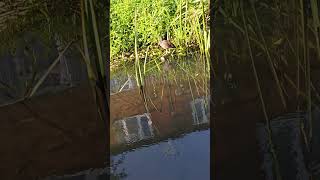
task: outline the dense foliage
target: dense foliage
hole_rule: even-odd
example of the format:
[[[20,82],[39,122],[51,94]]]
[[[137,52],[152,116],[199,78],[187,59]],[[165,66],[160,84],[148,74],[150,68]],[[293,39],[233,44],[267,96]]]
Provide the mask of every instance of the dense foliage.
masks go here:
[[[209,5],[209,1],[189,0],[161,0],[157,1],[149,0],[111,0],[111,7],[110,17],[111,25],[110,37],[111,45],[111,54],[112,60],[118,55],[124,52],[134,52],[135,36],[134,25],[135,9],[137,13],[136,31],[138,38],[138,44],[139,50],[145,49],[149,46],[157,45],[160,39],[167,36],[172,40],[177,47],[184,49],[192,44],[196,45],[200,45],[199,34],[203,33],[203,18],[205,22],[209,22],[208,10]]]

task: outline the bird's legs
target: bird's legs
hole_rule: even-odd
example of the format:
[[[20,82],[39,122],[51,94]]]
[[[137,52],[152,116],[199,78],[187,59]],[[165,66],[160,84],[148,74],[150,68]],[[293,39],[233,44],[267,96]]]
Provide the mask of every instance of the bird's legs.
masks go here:
[[[168,53],[167,50],[167,48],[165,52],[165,53],[161,56],[166,57]]]

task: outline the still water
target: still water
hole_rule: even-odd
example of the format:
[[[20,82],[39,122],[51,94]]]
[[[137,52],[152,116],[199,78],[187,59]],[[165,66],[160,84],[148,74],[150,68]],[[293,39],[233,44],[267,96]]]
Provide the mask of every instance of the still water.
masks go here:
[[[210,122],[209,111],[209,106],[208,81],[199,75],[197,78],[193,78],[184,72],[177,70],[174,75],[167,74],[158,76],[148,76],[145,80],[145,85],[142,93],[130,75],[120,80],[113,80],[111,84],[119,85],[111,87],[111,121],[112,125],[111,132],[111,174],[114,179],[126,179],[131,180],[152,179],[157,180],[165,179],[169,180],[206,179],[210,179],[210,131],[209,126]]]
[[[110,176],[109,169],[113,179],[169,179],[210,179],[210,133],[209,126],[210,122],[209,111],[209,74],[203,72],[203,65],[195,66],[195,59],[184,60],[180,63],[159,63],[149,68],[150,72],[145,74],[144,89],[137,86],[134,72],[122,72],[112,77],[110,83],[110,116],[111,168],[104,164],[106,154],[103,123],[97,120],[98,114],[92,93],[87,81],[85,66],[75,61],[81,58],[71,53],[64,58],[76,63],[57,66],[42,85],[34,98],[27,101],[12,103],[24,94],[28,88],[23,85],[30,81],[28,58],[23,54],[19,57],[5,56],[0,58],[0,81],[13,86],[17,91],[13,99],[8,99],[8,94],[5,90],[0,92],[0,115],[1,119],[0,134],[0,141],[7,145],[0,149],[0,159],[4,166],[0,167],[0,180],[41,179],[52,180],[69,179],[85,180],[106,179]],[[38,64],[39,68],[45,70],[49,64]],[[52,57],[44,58],[52,60],[56,57],[57,51]],[[54,90],[54,94],[50,93]]]
[[[210,137],[210,130],[202,130],[204,131],[193,132],[178,138],[166,140],[149,146],[138,148],[132,151],[122,153],[113,157],[114,162],[122,161],[122,163],[117,166],[114,173],[124,176],[124,179],[148,179],[161,180],[165,179],[170,180],[179,180],[210,179],[210,149],[209,145]]]
[[[199,179],[203,180],[210,179],[210,109],[208,100],[210,99],[209,88],[209,77],[199,69],[185,66],[185,68],[177,68],[165,73],[155,73],[145,76],[144,84],[143,88],[138,86],[134,77],[134,73],[122,72],[112,77],[110,84],[110,123],[111,167],[105,166],[100,166],[101,163],[95,163],[103,150],[102,145],[98,145],[102,140],[93,138],[80,145],[81,149],[70,148],[74,152],[90,152],[100,147],[100,151],[87,160],[90,164],[84,162],[76,168],[66,169],[52,173],[44,178],[46,180],[60,180],[64,179],[91,180],[99,180],[110,179],[139,180],[149,179],[158,180],[189,180]],[[79,158],[67,156],[71,158],[63,158],[75,160]],[[101,132],[102,128],[99,130],[91,132]],[[85,150],[86,147],[95,147]],[[99,161],[105,161],[100,158]]]

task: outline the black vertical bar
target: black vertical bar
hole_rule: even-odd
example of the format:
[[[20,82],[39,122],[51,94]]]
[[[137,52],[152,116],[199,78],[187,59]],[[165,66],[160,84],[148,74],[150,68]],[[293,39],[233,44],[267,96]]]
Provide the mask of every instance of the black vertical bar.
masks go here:
[[[222,87],[228,87],[225,83],[224,79],[225,71],[222,49],[227,50],[217,39],[222,39],[225,43],[231,38],[220,33],[227,30],[220,26],[228,20],[219,12],[219,8],[223,7],[228,1],[211,0],[210,7],[210,13],[211,21],[210,26],[211,32],[211,47],[210,51],[211,55],[211,77],[210,81],[211,103],[210,115],[211,121],[211,179],[219,180],[242,179],[248,179],[261,180],[260,176],[258,156],[258,149],[256,141],[256,126],[255,119],[251,117],[251,113],[256,114],[258,112],[252,112],[248,109],[241,107],[241,103],[235,104],[231,103],[221,104],[222,96],[227,96],[226,98],[231,98],[227,94],[226,89],[222,89]],[[222,29],[218,31],[217,27]],[[233,62],[230,62],[232,68]],[[220,62],[217,61],[220,57]]]

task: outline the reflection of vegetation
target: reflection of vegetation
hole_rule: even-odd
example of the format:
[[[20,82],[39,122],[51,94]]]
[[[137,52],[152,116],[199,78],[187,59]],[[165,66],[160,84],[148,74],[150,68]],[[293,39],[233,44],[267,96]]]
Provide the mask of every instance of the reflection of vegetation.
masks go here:
[[[215,22],[215,60],[216,64],[215,71],[223,71],[221,64],[232,65],[237,63],[242,64],[246,64],[252,67],[252,73],[255,79],[269,134],[270,142],[272,144],[271,137],[269,115],[272,112],[267,112],[265,95],[261,88],[263,76],[268,76],[272,77],[275,89],[275,93],[279,95],[279,102],[287,113],[289,107],[287,105],[289,101],[295,100],[296,105],[293,110],[306,110],[310,115],[312,103],[319,102],[318,95],[318,91],[311,80],[311,64],[319,63],[320,57],[320,48],[319,29],[320,25],[319,16],[319,5],[316,0],[304,1],[306,0],[292,1],[275,1],[259,0],[257,1],[220,1],[215,4],[216,13]],[[301,124],[304,136],[304,140],[308,150],[311,141],[313,132],[312,127],[312,121],[309,117],[309,121]],[[269,74],[261,74],[257,68],[263,64],[268,68]],[[276,154],[272,152],[277,166]],[[290,89],[295,89],[294,93],[289,92]],[[279,179],[279,171],[277,174]]]
[[[127,173],[126,173],[124,168],[121,170],[119,170],[119,167],[124,161],[126,153],[122,153],[120,158],[116,161],[112,158],[111,159],[111,167],[110,165],[111,169],[110,178],[113,180],[118,180],[123,179],[128,176]]]
[[[82,32],[80,26],[81,21],[80,16],[80,1],[63,0],[45,1],[26,1],[22,0],[12,1],[6,0],[0,2],[0,30],[1,50],[7,50],[7,47],[15,48],[15,41],[23,32],[30,31],[36,32],[45,42],[49,43],[50,40],[54,38],[54,33],[58,34],[67,42],[80,36]],[[95,1],[95,10],[100,13],[96,13],[100,24],[105,24],[107,16],[106,8],[107,4],[100,1]],[[102,33],[101,37],[106,37],[106,27],[101,26],[100,33]],[[104,38],[105,43],[107,39]]]
[[[2,52],[9,51],[14,52],[17,46],[16,41],[19,38],[26,32],[34,32],[44,40],[48,44],[54,39],[56,35],[61,39],[64,49],[68,49],[71,43],[75,44],[72,49],[80,51],[87,66],[88,75],[92,86],[95,99],[99,108],[100,118],[105,122],[108,106],[107,93],[106,60],[106,54],[105,50],[109,41],[106,37],[107,29],[106,25],[108,4],[101,1],[91,0],[71,1],[73,0],[37,1],[29,1],[19,0],[13,2],[8,0],[0,2],[0,34],[1,48]],[[47,76],[58,62],[60,58],[64,53],[63,50],[42,76],[38,78],[36,83],[30,88],[31,90],[27,97],[31,97]]]
[[[163,152],[165,156],[173,156],[175,157],[179,155],[179,152],[177,151],[177,147],[175,147],[173,143],[170,139],[164,144],[164,148]]]

